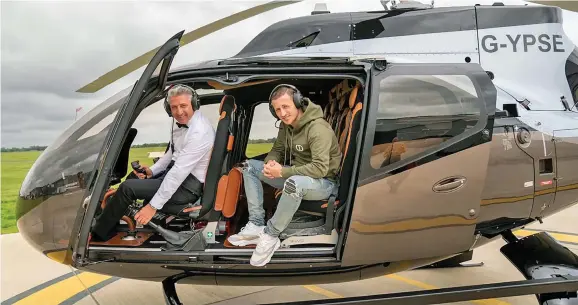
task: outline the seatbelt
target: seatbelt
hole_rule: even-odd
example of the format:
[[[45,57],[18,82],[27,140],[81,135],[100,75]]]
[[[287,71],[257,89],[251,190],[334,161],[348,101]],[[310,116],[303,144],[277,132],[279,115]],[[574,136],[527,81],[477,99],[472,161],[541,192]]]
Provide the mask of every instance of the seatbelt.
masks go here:
[[[329,198],[328,197],[326,212],[326,218],[324,227],[325,229],[325,233],[330,234],[333,227],[333,223],[335,211],[335,202],[337,198],[337,194],[339,189],[340,184],[340,180],[339,178],[336,182],[331,194]]]

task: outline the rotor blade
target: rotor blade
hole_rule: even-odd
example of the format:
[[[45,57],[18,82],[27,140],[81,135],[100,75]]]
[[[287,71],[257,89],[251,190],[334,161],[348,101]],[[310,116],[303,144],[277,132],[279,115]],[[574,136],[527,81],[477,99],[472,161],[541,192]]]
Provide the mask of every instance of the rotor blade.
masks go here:
[[[183,35],[180,42],[180,46],[183,46],[214,32],[231,25],[262,13],[287,5],[303,1],[304,0],[288,0],[286,1],[273,1],[260,5],[248,9],[234,14],[213,22],[189,32]],[[76,92],[87,93],[93,93],[98,91],[108,85],[136,70],[141,67],[146,65],[151,59],[160,47],[157,47],[123,65],[119,66],[98,78],[94,81],[77,90]]]
[[[561,8],[562,9],[575,12],[578,12],[578,1],[576,0],[536,0],[538,1],[531,0],[527,0],[525,1],[548,6],[556,6]]]

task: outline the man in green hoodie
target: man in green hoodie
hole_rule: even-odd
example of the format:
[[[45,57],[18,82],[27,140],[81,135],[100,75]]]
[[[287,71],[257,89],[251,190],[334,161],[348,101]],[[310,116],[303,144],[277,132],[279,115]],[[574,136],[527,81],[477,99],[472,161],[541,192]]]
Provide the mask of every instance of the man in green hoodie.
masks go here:
[[[263,266],[269,262],[273,254],[280,246],[279,235],[290,223],[302,200],[320,200],[327,199],[336,187],[337,174],[341,160],[341,153],[336,136],[330,125],[324,120],[322,108],[303,96],[293,85],[282,84],[274,88],[269,99],[270,110],[274,117],[281,121],[277,138],[265,161],[249,160],[244,164],[243,175],[249,214],[249,222],[239,233],[229,237],[229,242],[235,246],[257,245],[250,262],[254,266]],[[261,181],[283,190],[276,212],[265,226],[265,212],[263,208],[263,190]]]

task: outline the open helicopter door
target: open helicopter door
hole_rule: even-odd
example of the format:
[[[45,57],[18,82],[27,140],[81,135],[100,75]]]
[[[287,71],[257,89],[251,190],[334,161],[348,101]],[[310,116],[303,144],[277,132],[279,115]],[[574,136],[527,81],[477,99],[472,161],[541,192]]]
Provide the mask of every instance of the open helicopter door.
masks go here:
[[[166,85],[168,72],[173,59],[177,52],[180,44],[180,39],[185,31],[181,31],[169,39],[165,44],[160,47],[147,66],[139,79],[135,84],[131,92],[119,110],[116,116],[97,160],[99,160],[94,171],[96,174],[91,177],[89,183],[90,187],[86,190],[88,195],[84,200],[81,212],[77,218],[74,226],[70,244],[73,245],[73,267],[84,265],[90,226],[99,202],[101,201],[108,187],[109,179],[126,136],[129,128],[136,118],[135,113],[143,109],[149,101],[159,97]]]
[[[479,214],[481,197],[489,158],[496,98],[496,90],[487,73],[477,64],[452,64],[390,63],[374,62],[370,75],[366,126],[358,183],[350,220],[342,261],[343,266],[370,264],[436,257],[468,251],[476,241],[474,232]]]

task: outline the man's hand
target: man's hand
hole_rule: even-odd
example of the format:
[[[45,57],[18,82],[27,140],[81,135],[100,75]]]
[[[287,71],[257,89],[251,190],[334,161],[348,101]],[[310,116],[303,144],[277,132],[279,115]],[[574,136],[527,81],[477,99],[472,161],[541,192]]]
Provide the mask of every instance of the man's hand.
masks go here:
[[[279,178],[281,177],[281,173],[282,167],[278,162],[274,161],[271,161],[266,164],[265,165],[263,171],[264,176],[271,179],[275,178]]]
[[[273,178],[269,173],[270,167],[271,167],[277,163],[275,160],[268,160],[264,165],[262,172],[264,176],[271,179]]]
[[[136,213],[135,218],[136,221],[141,224],[144,225],[148,224],[148,223],[156,213],[156,210],[152,208],[153,207],[149,204],[145,205],[140,211]]]
[[[146,175],[142,173],[135,171],[134,172],[138,177],[140,179],[151,178],[152,176],[152,172],[149,167],[148,167],[145,165],[141,165],[141,169],[144,169],[146,173]]]

